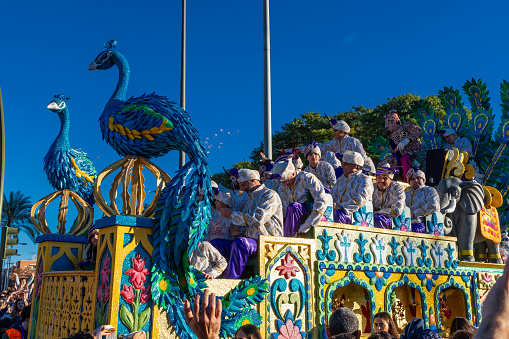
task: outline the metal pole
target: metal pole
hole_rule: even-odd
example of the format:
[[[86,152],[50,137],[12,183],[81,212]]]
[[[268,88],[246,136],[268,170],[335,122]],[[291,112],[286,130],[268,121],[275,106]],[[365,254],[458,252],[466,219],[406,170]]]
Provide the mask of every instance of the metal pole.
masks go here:
[[[182,28],[181,51],[181,72],[180,95],[180,105],[185,111],[185,99],[186,77],[186,0],[182,0]],[[185,154],[182,150],[179,155],[179,168],[182,168],[185,164]]]
[[[1,89],[0,90],[0,145],[0,153],[1,151],[0,158],[0,221],[1,219],[3,203],[4,180],[5,168],[5,138],[4,117],[3,104],[2,100]],[[0,266],[4,267],[3,266],[3,260],[0,260]]]
[[[263,10],[264,14],[263,16],[264,38],[264,153],[267,158],[272,159],[272,143],[271,120],[271,84],[270,61],[270,34],[269,11],[269,0],[263,0]]]

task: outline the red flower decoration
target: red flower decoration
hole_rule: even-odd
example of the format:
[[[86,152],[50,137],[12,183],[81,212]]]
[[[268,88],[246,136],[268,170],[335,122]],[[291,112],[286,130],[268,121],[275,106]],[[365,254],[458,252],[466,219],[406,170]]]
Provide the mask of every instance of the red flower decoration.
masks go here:
[[[140,300],[141,303],[144,304],[151,299],[151,286],[147,286],[141,291]]]
[[[104,290],[103,302],[107,302],[109,300],[110,292],[110,286],[106,286],[105,285]]]
[[[108,254],[104,255],[102,263],[103,268],[101,269],[100,274],[101,284],[106,285],[109,283],[109,278],[111,271],[109,267],[110,265],[110,258]]]
[[[141,258],[139,253],[136,258],[132,257],[133,265],[133,269],[129,269],[125,271],[125,274],[131,276],[130,281],[133,285],[135,289],[141,289],[144,283],[149,272],[148,270],[144,268],[145,264],[145,259]]]
[[[97,300],[101,301],[102,293],[102,285],[99,285],[97,291]]]
[[[284,275],[285,279],[289,279],[292,275],[294,277],[296,276],[296,272],[300,272],[300,269],[296,266],[294,265],[294,261],[292,258],[291,254],[288,252],[285,256],[281,263],[283,264],[277,267],[276,266],[276,270],[280,270],[280,275]]]
[[[122,289],[120,292],[120,293],[125,301],[130,304],[132,304],[134,301],[134,294],[132,286],[126,287],[128,286],[124,284]]]

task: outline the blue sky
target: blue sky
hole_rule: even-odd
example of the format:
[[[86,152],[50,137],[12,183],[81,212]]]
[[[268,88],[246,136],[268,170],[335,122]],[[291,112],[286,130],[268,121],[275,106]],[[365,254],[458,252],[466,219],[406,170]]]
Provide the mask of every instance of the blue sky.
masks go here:
[[[332,114],[360,105],[373,107],[391,97],[409,93],[425,96],[436,93],[445,86],[461,87],[466,79],[481,78],[487,83],[492,96],[492,107],[499,113],[499,83],[508,76],[507,59],[508,50],[505,23],[509,7],[508,1],[386,1],[292,1],[272,0],[271,5],[272,103],[273,131],[302,113],[313,111]],[[34,202],[53,191],[43,172],[42,159],[59,131],[59,119],[45,107],[55,94],[64,92],[72,95],[68,104],[71,115],[71,143],[87,152],[99,171],[120,158],[102,141],[97,120],[117,81],[117,69],[89,72],[88,66],[109,39],[118,40],[117,50],[124,54],[130,63],[131,77],[128,94],[135,95],[153,91],[179,102],[181,5],[179,0],[81,2],[77,1],[30,1],[2,1],[0,8],[0,84],[4,102],[6,133],[6,169],[5,192],[20,190],[31,197]],[[262,1],[218,1],[188,0],[187,85],[187,108],[203,139],[209,137],[211,169],[213,173],[248,157],[252,149],[263,140],[263,50]],[[178,159],[175,152],[154,161],[172,176],[178,167]],[[20,258],[29,258],[37,252],[35,246],[19,246]]]

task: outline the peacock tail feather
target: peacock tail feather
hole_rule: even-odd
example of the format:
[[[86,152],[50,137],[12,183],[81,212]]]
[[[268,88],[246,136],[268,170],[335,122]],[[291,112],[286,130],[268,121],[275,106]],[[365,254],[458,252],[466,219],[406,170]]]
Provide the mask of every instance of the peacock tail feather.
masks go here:
[[[381,159],[390,154],[390,148],[387,139],[381,136],[375,136],[375,137],[371,139],[367,147],[367,148],[372,154],[376,155]]]
[[[437,135],[437,131],[440,125],[440,118],[434,111],[430,104],[425,100],[421,99],[412,105],[412,113],[415,118],[418,125],[421,126],[422,132],[422,136],[421,140],[423,145],[428,149],[436,149],[442,147],[441,139]]]
[[[444,90],[439,91],[439,96],[440,100],[446,111],[443,121],[443,127],[448,128],[454,130],[459,137],[463,137],[466,136],[468,128],[468,117],[462,101],[462,98],[458,90],[453,89],[453,87],[444,87]]]

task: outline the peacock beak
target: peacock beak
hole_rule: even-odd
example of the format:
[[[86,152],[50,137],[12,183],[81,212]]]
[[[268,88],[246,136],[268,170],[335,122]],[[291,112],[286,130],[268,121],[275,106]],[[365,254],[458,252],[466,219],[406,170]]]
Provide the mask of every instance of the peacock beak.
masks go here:
[[[97,63],[94,61],[93,60],[89,66],[89,70],[96,70],[97,68]]]
[[[53,101],[49,103],[47,107],[50,110],[54,112],[58,111],[60,109],[58,105],[55,101]]]

